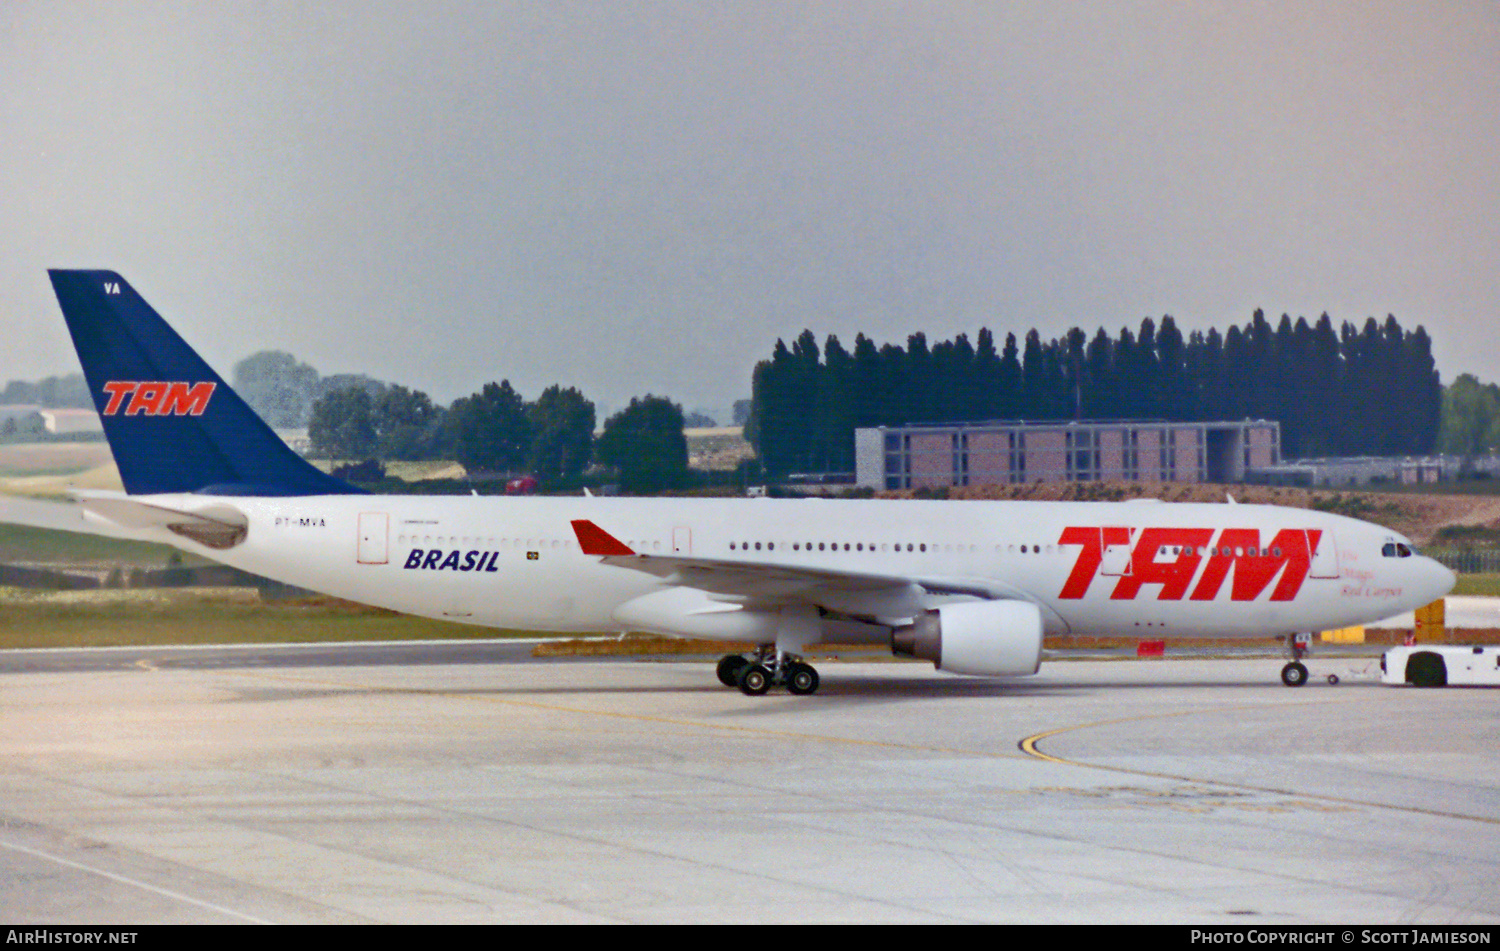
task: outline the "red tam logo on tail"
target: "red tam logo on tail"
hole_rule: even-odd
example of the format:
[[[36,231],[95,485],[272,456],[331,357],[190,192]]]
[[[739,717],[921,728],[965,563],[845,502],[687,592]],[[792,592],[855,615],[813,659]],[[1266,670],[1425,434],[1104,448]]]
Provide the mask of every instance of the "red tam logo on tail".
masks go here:
[[[110,397],[101,415],[111,416],[121,414],[131,416],[143,414],[150,416],[202,416],[217,384],[210,381],[193,384],[175,381],[109,381],[104,384],[103,390]]]

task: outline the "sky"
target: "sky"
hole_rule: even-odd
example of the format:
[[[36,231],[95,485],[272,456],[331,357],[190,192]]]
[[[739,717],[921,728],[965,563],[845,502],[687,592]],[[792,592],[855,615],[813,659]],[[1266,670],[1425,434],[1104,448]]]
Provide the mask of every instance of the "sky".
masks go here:
[[[443,403],[505,378],[529,399],[553,383],[578,387],[608,413],[649,392],[722,417],[750,392],[752,366],[804,330],[901,344],[917,330],[938,341],[962,333],[1118,329],[1170,314],[1185,331],[1247,323],[1254,310],[1358,323],[1387,315],[1430,332],[1444,382],[1466,372],[1500,382],[1500,6],[1493,2],[1190,3],[612,2],[0,2],[0,383],[78,371],[45,269],[76,266],[119,270],[221,374],[256,350],[286,350],[324,374],[358,372],[424,390]]]

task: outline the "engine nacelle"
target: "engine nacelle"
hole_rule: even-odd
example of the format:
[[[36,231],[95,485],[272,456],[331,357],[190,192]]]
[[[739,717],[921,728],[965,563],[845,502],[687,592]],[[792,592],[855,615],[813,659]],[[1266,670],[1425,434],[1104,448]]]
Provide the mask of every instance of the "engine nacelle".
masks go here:
[[[950,673],[989,676],[1033,675],[1039,669],[1043,629],[1041,613],[1035,604],[1022,601],[1002,600],[951,604],[926,612],[909,625],[893,630],[891,641],[893,654],[931,660],[937,668]]]

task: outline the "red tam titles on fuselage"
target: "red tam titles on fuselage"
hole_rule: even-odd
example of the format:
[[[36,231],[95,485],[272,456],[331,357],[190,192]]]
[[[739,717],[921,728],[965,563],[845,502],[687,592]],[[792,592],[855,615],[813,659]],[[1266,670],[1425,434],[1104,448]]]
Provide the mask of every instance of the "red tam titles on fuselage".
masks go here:
[[[109,416],[118,415],[123,411],[123,415],[172,416],[202,416],[217,385],[212,380],[190,384],[182,381],[109,381],[102,386],[109,399],[101,415]]]
[[[1082,546],[1078,558],[1058,597],[1073,600],[1084,598],[1094,578],[1101,574],[1117,578],[1110,600],[1135,600],[1144,584],[1161,585],[1156,600],[1213,601],[1233,568],[1230,596],[1231,601],[1254,601],[1281,575],[1269,598],[1273,601],[1291,601],[1309,574],[1322,532],[1316,529],[1280,529],[1267,545],[1262,545],[1260,530],[1252,528],[1223,528],[1215,539],[1215,528],[1145,527],[1131,548],[1132,530],[1124,526],[1065,527],[1058,544]]]

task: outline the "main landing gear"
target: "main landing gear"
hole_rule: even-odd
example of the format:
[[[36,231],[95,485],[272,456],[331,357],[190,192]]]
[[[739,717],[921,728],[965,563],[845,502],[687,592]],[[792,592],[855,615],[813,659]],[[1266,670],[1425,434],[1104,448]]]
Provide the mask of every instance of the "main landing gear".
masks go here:
[[[719,662],[717,668],[718,679],[726,686],[737,687],[747,696],[758,696],[766,693],[774,686],[785,686],[790,693],[797,695],[810,695],[818,689],[820,679],[816,670],[796,655],[778,651],[773,643],[759,646],[753,659],[737,654],[725,655]]]

